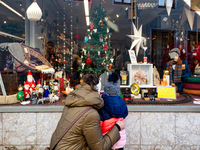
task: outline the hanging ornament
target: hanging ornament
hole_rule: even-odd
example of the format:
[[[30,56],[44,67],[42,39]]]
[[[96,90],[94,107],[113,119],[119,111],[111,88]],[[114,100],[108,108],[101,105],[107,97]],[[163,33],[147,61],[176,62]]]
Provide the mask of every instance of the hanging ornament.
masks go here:
[[[113,63],[114,59],[113,57],[109,60]]]
[[[79,34],[77,32],[76,37],[77,41],[79,38]]]
[[[105,44],[103,48],[105,52],[107,49],[108,51],[108,46],[106,45]]]
[[[142,36],[142,25],[141,25],[139,30],[138,31],[133,23],[132,22],[134,33],[134,35],[126,35],[129,37],[133,40],[134,40],[132,43],[130,50],[132,50],[136,45],[136,56],[138,56],[139,49],[140,47],[143,48],[143,42],[147,40],[143,37]]]
[[[94,24],[92,22],[90,25],[90,29],[92,30],[94,28]]]
[[[83,54],[86,55],[86,51],[87,50],[83,49]]]
[[[100,51],[98,51],[98,56],[100,56]]]
[[[51,56],[51,60],[54,60],[54,56],[52,54]]]
[[[85,63],[81,63],[82,67],[82,69],[84,69]]]
[[[91,39],[91,36],[89,36],[89,39]]]
[[[97,29],[93,29],[94,32],[97,33]]]
[[[99,42],[103,42],[103,38],[101,36],[99,39]]]
[[[84,43],[87,43],[88,41],[88,37],[86,36],[85,35]]]
[[[64,34],[63,40],[63,63],[64,61],[63,69],[67,68],[66,67],[65,61],[66,59],[65,58],[66,48],[65,43],[66,45],[65,40],[66,26],[66,24],[65,19],[66,21],[65,9],[66,5],[65,4],[65,0],[63,2],[64,7],[63,8],[64,13],[63,16],[63,36]],[[59,62],[61,63],[62,61],[60,58]],[[61,59],[62,57],[62,56],[60,57]]]
[[[92,64],[92,60],[89,58],[87,58],[86,61],[87,64]]]
[[[37,4],[36,0],[34,0],[34,1],[28,8],[26,12],[27,16],[28,19],[33,21],[37,21],[41,19],[42,15],[42,12],[38,4]]]
[[[105,65],[107,64],[104,62],[105,60],[102,62],[103,67]]]

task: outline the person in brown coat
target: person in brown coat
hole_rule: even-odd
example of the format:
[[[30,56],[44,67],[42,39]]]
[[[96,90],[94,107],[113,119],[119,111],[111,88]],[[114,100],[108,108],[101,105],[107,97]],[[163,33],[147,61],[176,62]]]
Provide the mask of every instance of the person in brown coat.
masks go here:
[[[116,124],[107,134],[103,136],[100,125],[100,117],[97,110],[104,106],[104,102],[102,98],[98,94],[95,88],[99,81],[95,74],[86,74],[83,78],[83,82],[77,86],[77,88],[68,95],[65,101],[65,105],[63,110],[62,115],[56,129],[52,135],[50,145],[50,149],[52,149],[58,140],[65,130],[75,119],[79,114],[89,107],[93,107],[83,115],[71,128],[64,136],[56,146],[55,150],[109,150],[120,138],[119,131],[125,129],[125,121],[119,120]]]

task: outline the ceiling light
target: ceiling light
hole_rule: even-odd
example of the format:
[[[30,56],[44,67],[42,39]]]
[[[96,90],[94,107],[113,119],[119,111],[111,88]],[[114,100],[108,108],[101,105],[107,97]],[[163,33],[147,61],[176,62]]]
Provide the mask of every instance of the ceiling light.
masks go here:
[[[19,5],[22,6],[22,4]]]
[[[4,25],[5,24],[8,22],[4,21]]]
[[[42,16],[42,12],[39,6],[36,1],[37,0],[34,0],[34,1],[28,8],[26,12],[27,16],[29,20],[36,21],[40,20]]]
[[[85,11],[86,23],[88,27],[90,22],[89,15],[89,7],[88,0],[84,0],[84,7]]]
[[[6,7],[7,8],[14,12],[16,14],[24,19],[25,19],[22,15],[9,6],[1,0],[0,1],[0,3]]]
[[[128,7],[126,7],[125,10],[128,10]]]
[[[119,18],[119,14],[116,14],[116,17]]]

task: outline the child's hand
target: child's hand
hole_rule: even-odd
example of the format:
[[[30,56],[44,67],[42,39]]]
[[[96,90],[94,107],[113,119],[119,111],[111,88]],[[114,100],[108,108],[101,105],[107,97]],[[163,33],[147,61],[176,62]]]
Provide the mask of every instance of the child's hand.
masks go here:
[[[121,118],[115,123],[118,124],[120,126],[121,130],[125,129],[125,120],[122,118]]]

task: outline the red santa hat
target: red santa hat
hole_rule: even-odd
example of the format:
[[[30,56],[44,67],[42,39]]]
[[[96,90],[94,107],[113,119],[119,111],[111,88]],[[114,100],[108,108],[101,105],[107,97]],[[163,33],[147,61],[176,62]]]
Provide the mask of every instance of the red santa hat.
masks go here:
[[[29,73],[28,71],[27,76],[32,76],[32,74],[29,69]]]

